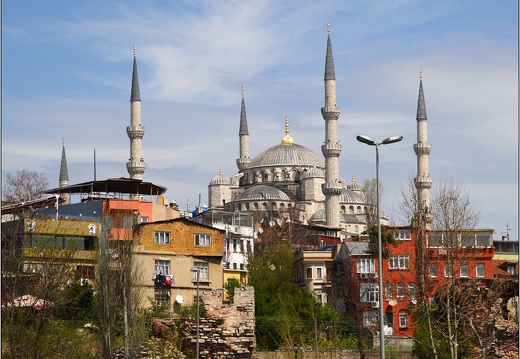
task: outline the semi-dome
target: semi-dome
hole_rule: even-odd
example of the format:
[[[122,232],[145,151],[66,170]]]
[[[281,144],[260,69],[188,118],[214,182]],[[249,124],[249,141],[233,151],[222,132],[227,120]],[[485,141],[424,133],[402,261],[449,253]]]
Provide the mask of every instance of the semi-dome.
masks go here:
[[[326,223],[326,214],[325,209],[320,209],[311,216],[310,221],[312,223]],[[340,216],[340,222],[345,222],[345,218],[341,215]]]
[[[262,167],[284,167],[282,166],[313,167],[324,168],[325,166],[323,158],[319,156],[311,150],[303,146],[294,143],[292,144],[280,144],[263,151],[252,159],[248,166],[248,169]]]
[[[226,184],[231,184],[231,179],[227,176],[223,175],[222,170],[221,168],[219,174],[212,179],[210,183],[210,185],[219,185],[223,184],[228,185]]]
[[[344,188],[340,196],[340,203],[365,203],[365,201],[363,197],[359,194],[351,190]]]
[[[258,185],[249,188],[245,190],[234,199],[234,201],[291,201],[290,197],[282,191],[274,187],[270,186],[262,185]]]
[[[306,171],[304,178],[316,178],[314,177],[323,178],[324,176],[324,174],[322,169],[315,167],[313,167]]]

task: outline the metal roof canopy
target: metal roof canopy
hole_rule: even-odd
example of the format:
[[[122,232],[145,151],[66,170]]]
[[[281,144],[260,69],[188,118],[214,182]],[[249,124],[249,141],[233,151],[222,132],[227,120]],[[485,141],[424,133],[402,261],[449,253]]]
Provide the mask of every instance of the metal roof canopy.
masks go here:
[[[167,188],[150,182],[143,182],[142,180],[120,177],[122,178],[112,178],[104,180],[92,181],[70,185],[66,187],[60,187],[44,191],[41,193],[48,194],[79,194],[102,193],[119,193],[124,194],[155,195],[161,195],[166,192]]]

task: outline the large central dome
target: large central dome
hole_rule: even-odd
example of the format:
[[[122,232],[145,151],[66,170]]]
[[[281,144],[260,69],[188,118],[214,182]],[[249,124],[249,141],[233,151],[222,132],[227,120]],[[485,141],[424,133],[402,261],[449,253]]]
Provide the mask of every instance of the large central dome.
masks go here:
[[[296,144],[280,144],[269,148],[256,156],[252,159],[248,166],[249,169],[261,167],[295,166],[302,167],[312,167],[325,168],[324,159],[306,147]]]

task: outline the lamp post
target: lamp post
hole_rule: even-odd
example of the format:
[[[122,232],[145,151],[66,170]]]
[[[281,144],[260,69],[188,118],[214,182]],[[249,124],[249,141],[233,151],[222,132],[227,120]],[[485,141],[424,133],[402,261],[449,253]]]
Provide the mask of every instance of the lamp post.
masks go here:
[[[319,345],[318,340],[317,321],[316,308],[317,306],[322,304],[322,302],[321,301],[317,301],[314,305],[314,326],[315,338],[315,342],[316,358],[318,359],[319,357]]]
[[[355,138],[360,142],[364,143],[368,145],[375,146],[376,150],[376,188],[377,210],[378,234],[378,260],[379,282],[378,286],[379,306],[380,336],[380,358],[385,359],[384,340],[384,326],[383,293],[382,289],[383,285],[382,256],[381,223],[380,212],[379,183],[379,145],[384,145],[398,142],[402,140],[404,136],[394,136],[386,138],[381,142],[377,142],[366,136],[359,135]]]
[[[199,359],[199,281],[200,269],[196,267],[194,267],[189,271],[196,273],[197,290],[196,297],[197,295],[196,302],[196,358]]]

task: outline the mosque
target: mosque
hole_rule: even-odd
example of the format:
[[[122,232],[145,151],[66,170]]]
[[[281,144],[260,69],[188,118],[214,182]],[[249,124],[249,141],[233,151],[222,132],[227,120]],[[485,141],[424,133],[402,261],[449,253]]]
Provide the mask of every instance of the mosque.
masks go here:
[[[366,220],[367,204],[363,186],[352,177],[350,183],[339,177],[339,158],[342,148],[338,140],[337,123],[341,110],[336,103],[336,83],[329,24],[328,29],[324,80],[325,94],[325,103],[321,110],[325,125],[325,133],[321,156],[294,141],[289,132],[289,121],[287,116],[285,122],[285,135],[279,144],[272,146],[250,159],[249,150],[249,136],[243,87],[239,131],[239,157],[236,161],[238,173],[230,178],[221,172],[212,179],[208,187],[209,208],[216,208],[234,211],[244,211],[258,214],[263,217],[295,220],[299,222],[325,226],[342,230],[347,234],[359,234],[367,230]]]

